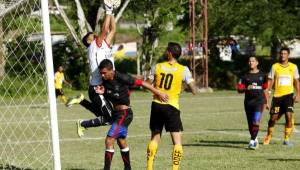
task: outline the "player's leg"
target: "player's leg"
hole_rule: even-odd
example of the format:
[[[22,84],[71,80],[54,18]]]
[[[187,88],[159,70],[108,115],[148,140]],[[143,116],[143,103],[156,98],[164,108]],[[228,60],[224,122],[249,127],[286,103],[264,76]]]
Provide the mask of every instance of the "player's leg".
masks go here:
[[[273,97],[272,101],[272,105],[270,111],[270,117],[268,123],[267,134],[264,138],[263,144],[266,145],[268,145],[269,144],[272,137],[273,132],[275,124],[279,119],[281,117],[280,113],[281,114],[280,110],[281,100],[282,99],[278,98]]]
[[[251,133],[250,132],[251,136],[251,140],[249,144],[249,148],[252,149],[257,149],[259,145],[259,143],[257,139],[257,137],[259,130],[260,123],[262,114],[263,106],[264,105],[256,105],[258,106],[254,106],[254,109],[251,115],[252,116],[251,119],[251,131],[250,129]]]
[[[152,170],[153,168],[153,163],[157,152],[159,141],[160,143],[161,134],[164,124],[164,115],[163,117],[164,106],[161,104],[157,104],[159,103],[152,102],[151,108],[150,123],[149,128],[150,126],[151,134],[151,140],[148,145],[147,148],[147,170]]]
[[[125,137],[121,137],[123,138],[118,138],[117,141],[121,152],[121,156],[124,163],[124,170],[131,170],[130,157],[129,147]]]
[[[171,136],[173,144],[172,161],[172,170],[178,170],[180,166],[181,161],[183,156],[182,137],[182,134],[183,128],[180,116],[180,111],[172,106],[170,104],[168,107],[168,111],[167,111],[165,127],[166,131],[171,133]]]
[[[104,161],[105,159],[104,166],[104,170],[110,170],[111,164],[113,158],[114,152],[114,142],[115,138],[110,136],[107,136],[105,140],[105,145],[106,149],[105,152],[105,156]]]
[[[182,136],[181,132],[171,132],[171,136],[173,143],[172,161],[172,170],[178,170],[180,165],[183,154],[182,141]]]
[[[286,121],[285,128],[284,136],[284,140],[283,144],[286,145],[290,145],[290,144],[289,140],[294,127],[294,120],[293,107],[294,103],[293,94],[289,94],[291,95],[286,95],[283,104],[283,109],[285,112],[285,117]]]

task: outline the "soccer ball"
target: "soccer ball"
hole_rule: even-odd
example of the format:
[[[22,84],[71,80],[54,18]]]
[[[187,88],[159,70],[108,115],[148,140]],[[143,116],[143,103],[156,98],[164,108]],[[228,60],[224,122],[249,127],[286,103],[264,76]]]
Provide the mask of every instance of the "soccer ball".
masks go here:
[[[115,9],[119,7],[121,3],[121,0],[104,0],[104,3],[109,6],[111,6]]]

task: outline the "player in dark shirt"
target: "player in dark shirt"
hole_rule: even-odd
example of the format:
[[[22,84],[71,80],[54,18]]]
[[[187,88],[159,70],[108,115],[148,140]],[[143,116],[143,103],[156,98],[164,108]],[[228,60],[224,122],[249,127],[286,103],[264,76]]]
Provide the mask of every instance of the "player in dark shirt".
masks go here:
[[[104,59],[99,66],[100,73],[102,76],[103,82],[102,86],[97,86],[95,91],[99,94],[104,93],[104,97],[112,103],[114,109],[112,113],[112,121],[111,127],[108,132],[105,142],[106,146],[104,170],[109,170],[114,152],[114,143],[115,139],[116,139],[121,151],[122,158],[124,163],[124,169],[127,170],[131,169],[129,155],[129,148],[126,139],[128,128],[133,118],[133,113],[130,106],[129,91],[129,87],[134,86],[142,86],[148,89],[162,101],[168,101],[168,95],[165,94],[156,89],[150,84],[141,80],[136,79],[131,76],[126,74],[122,74],[114,70],[113,69],[113,65],[111,61],[107,59]]]
[[[239,93],[245,93],[244,106],[247,118],[248,126],[251,137],[248,148],[253,149],[257,149],[259,144],[257,139],[257,135],[259,130],[259,126],[262,114],[265,104],[267,104],[268,96],[268,94],[266,90],[268,85],[268,80],[266,74],[260,71],[257,67],[259,63],[256,57],[250,57],[248,63],[250,68],[249,72],[242,77],[241,78],[238,84],[237,89]]]

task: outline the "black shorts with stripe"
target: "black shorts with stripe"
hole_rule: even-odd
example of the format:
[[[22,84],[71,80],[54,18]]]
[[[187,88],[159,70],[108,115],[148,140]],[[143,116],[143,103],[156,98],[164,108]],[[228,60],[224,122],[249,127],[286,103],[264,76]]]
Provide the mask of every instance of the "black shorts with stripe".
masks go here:
[[[272,101],[272,105],[270,110],[270,114],[284,114],[288,112],[294,112],[293,109],[294,104],[293,93],[291,94],[286,95],[279,97],[273,97]]]
[[[150,130],[153,132],[162,132],[163,127],[165,127],[166,131],[169,132],[178,132],[183,131],[183,128],[180,116],[180,111],[174,107],[168,104],[161,104],[154,102],[152,102],[151,110],[150,123]]]

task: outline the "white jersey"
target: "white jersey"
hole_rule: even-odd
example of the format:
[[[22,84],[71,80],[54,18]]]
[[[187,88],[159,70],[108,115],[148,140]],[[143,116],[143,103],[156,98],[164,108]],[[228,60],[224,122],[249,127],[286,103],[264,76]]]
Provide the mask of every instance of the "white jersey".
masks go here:
[[[98,47],[96,43],[96,38],[90,45],[88,48],[88,56],[90,68],[90,85],[94,86],[98,85],[102,83],[102,78],[99,71],[98,67],[102,61],[102,60],[107,59],[111,60],[114,66],[114,60],[112,54],[111,49],[104,39],[103,42],[102,40],[101,47]]]

